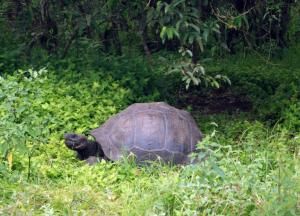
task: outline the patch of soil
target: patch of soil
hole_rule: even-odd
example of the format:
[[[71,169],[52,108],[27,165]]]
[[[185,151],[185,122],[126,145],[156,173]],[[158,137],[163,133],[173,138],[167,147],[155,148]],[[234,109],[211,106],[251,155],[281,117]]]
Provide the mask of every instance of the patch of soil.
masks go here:
[[[219,89],[215,90],[212,90],[208,92],[202,93],[204,92],[195,92],[197,91],[190,92],[186,92],[180,95],[178,101],[178,106],[182,108],[186,108],[188,106],[192,106],[193,110],[196,110],[204,114],[230,113],[245,112],[250,112],[253,106],[249,98],[244,95],[238,94],[233,92],[229,89]]]

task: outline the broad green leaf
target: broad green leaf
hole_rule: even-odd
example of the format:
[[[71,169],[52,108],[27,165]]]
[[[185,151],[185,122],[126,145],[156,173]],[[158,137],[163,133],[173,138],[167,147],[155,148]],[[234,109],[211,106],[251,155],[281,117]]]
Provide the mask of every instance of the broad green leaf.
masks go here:
[[[172,2],[174,8],[175,7],[176,7],[180,4],[186,1],[184,0],[175,0],[173,4]]]
[[[190,23],[189,26],[190,26],[198,33],[200,33],[200,28],[194,24],[192,23]]]
[[[169,39],[173,39],[173,32],[174,34],[173,30],[175,30],[171,27],[167,28],[166,27],[166,32],[168,40]]]
[[[200,48],[201,52],[205,51],[204,50],[204,48],[201,37],[198,37],[197,40],[197,42]]]
[[[205,42],[207,42],[208,41],[209,31],[208,29],[204,29],[202,36]]]

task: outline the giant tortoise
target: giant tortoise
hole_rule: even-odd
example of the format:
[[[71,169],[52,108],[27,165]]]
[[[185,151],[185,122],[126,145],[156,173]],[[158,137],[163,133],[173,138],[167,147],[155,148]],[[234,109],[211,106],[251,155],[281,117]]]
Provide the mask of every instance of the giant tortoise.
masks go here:
[[[165,162],[175,164],[185,164],[190,162],[188,155],[196,150],[196,144],[202,139],[202,135],[191,115],[186,111],[175,108],[163,102],[154,102],[152,103],[137,103],[130,106],[126,109],[112,117],[100,127],[93,130],[89,133],[95,138],[95,141],[88,140],[85,136],[72,133],[65,134],[65,143],[68,148],[76,151],[79,159],[85,160],[89,163],[94,163],[96,158],[101,159],[101,158],[116,161],[131,153],[135,155],[137,163],[141,163],[160,159]]]

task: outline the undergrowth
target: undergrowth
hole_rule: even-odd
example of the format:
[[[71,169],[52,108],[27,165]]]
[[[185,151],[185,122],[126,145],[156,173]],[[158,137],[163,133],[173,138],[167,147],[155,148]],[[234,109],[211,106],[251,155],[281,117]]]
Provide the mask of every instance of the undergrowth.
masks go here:
[[[205,136],[204,140],[197,145],[201,151],[193,157],[205,158],[204,162],[185,166],[168,166],[157,162],[147,166],[138,166],[129,158],[115,163],[103,161],[94,166],[88,166],[77,159],[64,145],[62,135],[67,132],[87,133],[133,102],[140,101],[151,101],[165,98],[164,92],[159,90],[167,83],[159,66],[157,72],[151,75],[151,69],[143,68],[142,72],[138,73],[143,64],[141,60],[131,63],[122,58],[117,61],[103,60],[97,69],[89,68],[80,72],[69,61],[66,68],[51,65],[46,69],[32,70],[19,70],[13,73],[6,73],[0,79],[0,215],[7,215],[237,215],[300,215],[300,185],[299,82],[299,70],[297,66],[278,61],[282,66],[268,66],[249,57],[249,64],[235,60],[207,66],[208,71],[223,71],[232,81],[232,88],[247,95],[252,101],[255,107],[251,113],[245,113],[205,115],[190,107],[193,114]],[[119,75],[112,75],[117,68]]]

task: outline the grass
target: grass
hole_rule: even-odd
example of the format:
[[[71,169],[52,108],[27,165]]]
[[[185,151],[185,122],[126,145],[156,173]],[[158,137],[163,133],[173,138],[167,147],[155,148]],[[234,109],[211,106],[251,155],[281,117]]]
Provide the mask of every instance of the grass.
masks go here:
[[[114,163],[104,161],[94,166],[88,166],[77,159],[63,144],[62,134],[69,131],[86,132],[122,109],[135,100],[147,101],[143,92],[146,88],[138,84],[151,86],[151,77],[148,73],[144,84],[139,83],[132,73],[127,77],[116,80],[102,68],[97,71],[87,71],[83,74],[64,71],[58,75],[50,70],[48,74],[30,73],[24,72],[6,76],[1,80],[0,105],[1,128],[0,141],[2,158],[0,162],[0,215],[158,215],[300,215],[300,135],[297,129],[298,120],[297,113],[290,113],[289,119],[270,121],[266,120],[266,115],[257,115],[258,111],[265,109],[262,105],[249,113],[223,113],[204,115],[197,110],[191,109],[194,116],[205,137],[198,147],[203,151],[194,157],[208,157],[204,162],[185,166],[168,166],[157,162],[147,166],[137,166],[130,158]],[[233,71],[236,87],[243,84],[243,79],[237,82],[240,75],[250,77],[253,67],[239,65],[235,60],[223,66],[227,73]],[[260,63],[259,67],[268,71],[254,70],[261,78],[248,81],[254,86],[253,101],[259,94],[258,90],[266,75],[271,83],[274,67],[266,68]],[[266,91],[261,99],[271,101],[272,97],[279,98],[275,91]],[[291,103],[295,104],[292,96],[286,106],[280,108],[284,114]],[[152,88],[155,96],[150,91],[148,100],[157,99],[156,88]],[[294,66],[283,70],[297,74],[299,69]],[[287,80],[285,72],[278,71]],[[280,84],[289,86],[287,81]],[[136,86],[134,92],[130,86]],[[17,110],[13,116],[11,110]],[[143,80],[140,73],[138,80]]]
[[[252,122],[242,119],[230,119],[222,117],[223,121],[219,121],[219,131],[212,135],[208,134],[200,147],[210,151],[211,157],[204,163],[195,165],[172,167],[155,163],[147,167],[139,167],[129,161],[125,161],[114,164],[102,161],[101,163],[91,167],[75,160],[72,154],[63,147],[62,141],[57,140],[44,146],[40,151],[45,153],[33,157],[33,171],[31,180],[27,180],[26,172],[13,170],[2,176],[0,189],[5,192],[1,194],[0,211],[1,215],[16,215],[20,214],[33,215],[131,215],[268,215],[298,215],[300,210],[299,206],[300,180],[299,148],[293,152],[289,148],[295,141],[299,146],[300,138],[290,139],[287,133],[275,128],[271,130],[259,122]],[[209,123],[203,127],[212,127]],[[25,162],[22,158],[16,159]]]

